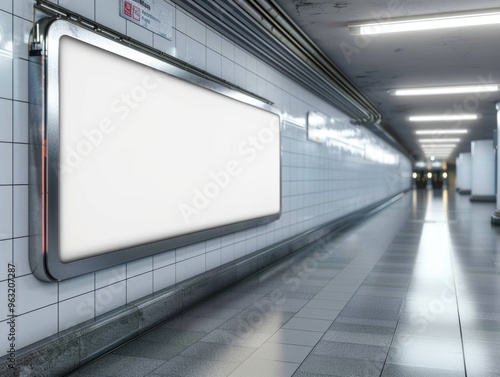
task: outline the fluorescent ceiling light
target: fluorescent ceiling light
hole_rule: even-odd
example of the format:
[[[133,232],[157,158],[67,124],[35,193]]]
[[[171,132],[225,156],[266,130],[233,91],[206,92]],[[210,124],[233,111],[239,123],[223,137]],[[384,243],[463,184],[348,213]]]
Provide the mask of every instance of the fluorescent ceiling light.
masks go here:
[[[452,129],[446,130],[440,129],[437,129],[433,130],[417,130],[416,133],[418,135],[435,135],[454,134],[466,134],[468,131],[464,129]]]
[[[486,84],[482,85],[453,86],[441,87],[416,88],[400,89],[389,90],[389,94],[396,96],[408,96],[431,95],[456,94],[473,93],[491,92],[495,92],[500,90],[500,85],[496,84]]]
[[[425,149],[422,151],[426,154],[438,155],[445,154],[449,154],[454,151],[452,150],[454,149],[442,149],[444,150],[436,149]]]
[[[435,139],[419,139],[419,142],[422,143],[447,143],[460,142],[460,139],[458,138],[439,138]]]
[[[353,24],[349,26],[351,34],[362,35],[378,34],[415,31],[420,31],[436,29],[441,29],[459,27],[482,26],[487,25],[500,24],[500,10],[497,9],[486,12],[468,13],[470,14],[441,15],[409,19],[394,20],[386,22],[379,22],[375,21],[364,23]]]
[[[424,153],[429,154],[448,154],[452,152],[454,150],[423,150]]]
[[[456,144],[421,144],[421,147],[424,148],[455,148],[456,146]]]
[[[453,148],[422,148],[423,151],[428,151],[439,152],[443,152],[452,151],[455,149]]]
[[[476,114],[462,114],[458,115],[434,115],[416,116],[412,116],[408,119],[413,122],[419,122],[440,121],[447,121],[470,120],[474,120],[478,119],[478,115]]]
[[[421,150],[426,151],[433,151],[442,153],[443,152],[452,151],[455,149],[453,148],[424,148]]]

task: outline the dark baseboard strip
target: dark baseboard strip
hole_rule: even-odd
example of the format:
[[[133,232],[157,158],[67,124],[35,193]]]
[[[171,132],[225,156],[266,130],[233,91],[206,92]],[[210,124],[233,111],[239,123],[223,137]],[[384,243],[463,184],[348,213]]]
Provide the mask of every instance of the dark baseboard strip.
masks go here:
[[[470,201],[475,202],[495,202],[496,200],[496,195],[471,195],[470,200]]]
[[[18,351],[16,358],[16,369],[7,368],[7,357],[0,358],[0,376],[23,376],[50,377],[63,376],[99,357],[119,346],[198,304],[211,296],[286,257],[293,254],[332,232],[338,232],[347,228],[370,216],[404,196],[404,192],[380,201],[342,218],[278,243],[207,272],[111,312],[105,314],[93,320],[86,322]]]

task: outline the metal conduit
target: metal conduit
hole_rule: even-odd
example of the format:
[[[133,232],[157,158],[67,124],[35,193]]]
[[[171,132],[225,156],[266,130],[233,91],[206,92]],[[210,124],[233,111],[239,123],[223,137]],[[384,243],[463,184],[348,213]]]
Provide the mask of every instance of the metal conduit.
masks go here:
[[[207,24],[269,65],[317,95],[352,118],[352,123],[365,126],[404,153],[409,153],[396,138],[384,129],[381,115],[375,107],[335,66],[272,0],[213,0],[209,2],[205,0],[171,0],[175,3]]]
[[[260,8],[262,15],[267,16],[267,20],[262,20],[264,25],[268,24],[272,33],[286,45],[295,52],[304,56],[304,61],[314,69],[324,73],[327,77],[339,87],[340,93],[347,99],[354,100],[353,104],[362,110],[369,113],[371,122],[376,122],[380,120],[381,116],[378,111],[353,85],[318,48],[316,48],[311,40],[305,35],[300,30],[284,13],[277,5],[266,0],[235,0],[241,6],[250,7],[249,2],[253,4],[255,8]],[[286,36],[281,37],[281,34]]]
[[[205,0],[172,0],[178,5],[230,39],[243,47],[280,72],[291,78],[339,109],[355,120],[359,124],[364,124],[376,121],[377,116],[368,112],[365,108],[346,96],[341,94],[336,84],[326,78],[322,72],[314,69],[293,51],[283,43],[285,36],[281,40],[275,37],[258,20],[263,18],[258,12],[254,13],[255,17],[249,14],[248,10],[255,8],[243,9],[237,1],[231,0],[213,0],[209,2]]]

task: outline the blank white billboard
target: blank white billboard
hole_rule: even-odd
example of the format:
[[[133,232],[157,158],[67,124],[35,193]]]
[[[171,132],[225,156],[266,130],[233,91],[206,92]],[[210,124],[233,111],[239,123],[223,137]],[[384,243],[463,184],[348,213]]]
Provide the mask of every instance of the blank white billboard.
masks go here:
[[[40,249],[34,252],[46,257],[45,279],[57,280],[127,261],[279,218],[281,208],[280,175],[280,117],[272,108],[246,95],[177,68],[160,59],[138,51],[60,19],[49,24],[46,31],[47,63],[39,85],[47,87],[42,112],[46,121],[38,135],[45,146],[46,166],[35,166],[35,175],[41,175],[46,191],[39,204],[43,207],[42,238]]]

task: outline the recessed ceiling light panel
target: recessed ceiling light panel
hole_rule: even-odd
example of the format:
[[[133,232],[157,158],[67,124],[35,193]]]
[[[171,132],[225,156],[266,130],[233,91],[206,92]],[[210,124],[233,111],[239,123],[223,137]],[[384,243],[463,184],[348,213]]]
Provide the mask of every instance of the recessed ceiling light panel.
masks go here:
[[[459,114],[457,115],[432,115],[414,116],[410,116],[409,120],[413,122],[420,122],[441,121],[445,122],[448,121],[472,120],[477,120],[479,115],[475,114]]]
[[[360,23],[349,25],[350,33],[356,35],[371,35],[402,32],[419,31],[460,27],[482,26],[489,25],[500,24],[500,9],[476,12],[474,13],[467,13],[431,16],[415,18],[408,18],[383,22],[371,21],[373,22]]]
[[[500,85],[496,84],[486,84],[482,85],[453,86],[439,87],[415,88],[399,89],[389,90],[389,94],[396,96],[413,96],[434,95],[455,94],[476,93],[491,92],[495,92],[500,90]]]
[[[460,139],[458,138],[437,138],[433,139],[419,139],[419,142],[422,143],[449,143],[460,142]]]
[[[451,129],[447,130],[439,129],[436,129],[432,130],[417,130],[416,133],[418,135],[436,135],[455,134],[467,134],[469,130],[461,129]]]

